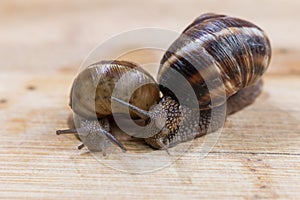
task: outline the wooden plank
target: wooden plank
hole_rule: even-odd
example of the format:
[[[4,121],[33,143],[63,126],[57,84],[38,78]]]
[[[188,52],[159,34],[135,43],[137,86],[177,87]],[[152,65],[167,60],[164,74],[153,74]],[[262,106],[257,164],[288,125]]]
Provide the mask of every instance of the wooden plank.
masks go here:
[[[284,79],[279,79],[275,76],[267,76],[265,81],[266,85],[264,93],[255,104],[229,118],[215,147],[205,159],[201,159],[201,150],[200,145],[204,138],[200,138],[194,142],[189,154],[185,154],[171,166],[157,172],[132,176],[127,173],[122,173],[103,165],[84,150],[79,152],[76,148],[79,142],[74,136],[55,136],[55,129],[67,127],[66,120],[69,113],[66,103],[69,84],[72,78],[71,73],[63,74],[58,73],[54,75],[42,73],[28,74],[6,71],[5,76],[1,76],[1,86],[14,77],[18,77],[18,81],[11,84],[10,88],[16,88],[19,92],[11,92],[9,88],[1,88],[7,102],[1,104],[1,138],[2,144],[0,148],[2,164],[0,170],[0,182],[4,185],[2,197],[6,198],[33,197],[37,198],[44,197],[50,198],[85,197],[90,198],[103,195],[108,197],[129,196],[137,198],[150,197],[170,198],[184,196],[210,198],[217,196],[221,197],[274,198],[288,198],[299,193],[298,176],[300,151],[299,107],[295,99],[299,99],[299,81],[297,76],[289,76]],[[27,89],[28,84],[37,89]],[[289,107],[277,108],[287,103]],[[136,159],[134,152],[128,152],[133,155],[133,159]],[[175,189],[176,193],[168,192]],[[291,94],[297,95],[292,99]],[[17,100],[17,95],[22,101]],[[137,148],[129,146],[129,149]],[[114,193],[117,187],[118,193]],[[141,193],[136,192],[137,188]]]

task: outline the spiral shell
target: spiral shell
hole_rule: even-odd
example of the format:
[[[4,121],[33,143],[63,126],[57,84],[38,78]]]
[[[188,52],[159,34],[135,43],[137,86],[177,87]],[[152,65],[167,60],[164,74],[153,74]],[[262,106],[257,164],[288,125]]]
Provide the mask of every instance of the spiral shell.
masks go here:
[[[266,70],[269,64],[271,56],[271,49],[269,40],[263,30],[250,22],[240,19],[223,15],[212,14],[208,13],[200,16],[186,28],[180,36],[170,47],[164,55],[159,70],[157,79],[163,94],[175,97],[173,93],[167,89],[168,85],[176,83],[176,76],[174,72],[180,72],[192,87],[197,97],[200,109],[206,109],[211,107],[211,101],[213,98],[217,99],[221,94],[225,92],[227,98],[236,93],[243,88],[253,84],[259,80],[261,76]],[[182,95],[187,98],[191,95],[186,92],[186,84],[178,85],[178,90],[182,91]],[[224,99],[219,98],[214,105],[215,107],[224,103]],[[213,83],[214,80],[218,80],[218,76],[223,81]],[[208,89],[208,82],[213,86]]]
[[[73,111],[77,114],[88,119],[96,116],[99,117],[103,117],[112,114],[111,105],[111,98],[112,94],[115,89],[115,86],[118,81],[123,81],[118,86],[122,88],[118,88],[121,93],[120,95],[124,101],[125,101],[144,110],[149,110],[150,106],[156,103],[159,99],[159,89],[152,76],[144,70],[133,63],[125,61],[102,61],[91,65],[81,72],[74,81],[72,86],[70,98],[70,105]],[[130,88],[138,88],[131,94]],[[134,113],[130,112],[132,117],[137,117]],[[122,113],[122,108],[116,110],[116,111]],[[145,85],[140,86],[141,84]]]

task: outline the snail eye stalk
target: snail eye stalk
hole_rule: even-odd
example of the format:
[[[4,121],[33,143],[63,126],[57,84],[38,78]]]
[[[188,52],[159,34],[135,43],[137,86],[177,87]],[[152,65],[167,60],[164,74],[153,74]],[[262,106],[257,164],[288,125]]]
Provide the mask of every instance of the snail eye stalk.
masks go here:
[[[99,128],[98,127],[97,132],[103,135],[107,138],[113,143],[122,149],[123,152],[126,152],[127,150],[121,142],[114,136],[109,132],[103,129]],[[90,131],[86,128],[77,128],[79,129],[75,129],[57,130],[56,133],[57,135],[66,134],[83,133],[90,133]],[[84,147],[84,144],[83,144],[78,147],[80,149]]]
[[[139,108],[133,105],[122,100],[115,97],[111,96],[111,100],[112,100],[123,106],[127,107],[134,112],[140,117],[145,120],[151,118],[151,116],[149,112]]]

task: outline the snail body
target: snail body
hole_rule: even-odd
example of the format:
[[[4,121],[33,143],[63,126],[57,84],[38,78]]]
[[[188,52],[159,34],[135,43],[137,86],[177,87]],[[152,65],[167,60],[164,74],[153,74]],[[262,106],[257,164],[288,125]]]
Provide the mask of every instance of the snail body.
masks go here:
[[[102,151],[105,155],[105,150],[110,141],[118,145],[121,149],[125,150],[125,147],[110,133],[109,120],[106,118],[112,114],[111,105],[111,97],[115,89],[115,85],[120,81],[119,88],[115,95],[122,96],[122,100],[126,101],[140,109],[149,110],[150,106],[156,103],[159,99],[159,89],[153,78],[144,70],[133,63],[125,61],[100,61],[89,66],[81,72],[78,75],[73,82],[70,95],[70,103],[69,103],[74,115],[74,122],[77,126],[76,129],[58,130],[56,134],[69,133],[77,133],[83,144],[78,147],[88,146],[86,147],[92,151]],[[120,108],[116,108],[113,112],[120,113],[125,112],[121,105]],[[139,116],[132,111],[130,112],[131,118],[136,118]]]

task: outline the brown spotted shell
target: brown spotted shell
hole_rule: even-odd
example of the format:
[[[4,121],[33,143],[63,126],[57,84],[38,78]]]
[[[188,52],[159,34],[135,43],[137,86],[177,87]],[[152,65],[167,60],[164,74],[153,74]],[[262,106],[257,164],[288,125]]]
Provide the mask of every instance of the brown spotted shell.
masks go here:
[[[216,100],[214,107],[224,103],[224,99],[217,97],[226,96],[225,100],[243,88],[253,84],[259,80],[261,76],[266,70],[269,64],[271,56],[271,49],[269,40],[263,30],[250,22],[240,19],[223,15],[212,14],[208,13],[200,16],[184,30],[180,37],[172,44],[163,56],[157,78],[159,84],[164,95],[174,96],[175,95],[166,88],[177,83],[177,78],[176,73],[180,72],[192,87],[197,97],[200,108],[204,109],[212,107],[211,102],[213,98]],[[186,99],[190,97],[185,84],[177,84],[176,86]]]
[[[125,61],[102,61],[91,65],[81,72],[75,79],[72,86],[70,98],[70,105],[73,111],[83,117],[88,118],[95,117],[95,112],[98,117],[103,117],[112,114],[110,98],[115,88],[116,83],[121,80],[118,84],[119,90],[118,96],[122,97],[122,100],[126,101],[144,110],[149,110],[150,106],[157,103],[159,99],[159,89],[151,75],[144,70],[133,63]],[[119,108],[114,111],[122,113],[124,109]],[[137,88],[132,95],[130,88]],[[137,117],[134,113],[130,112],[132,117]],[[145,84],[142,86],[139,84]]]

